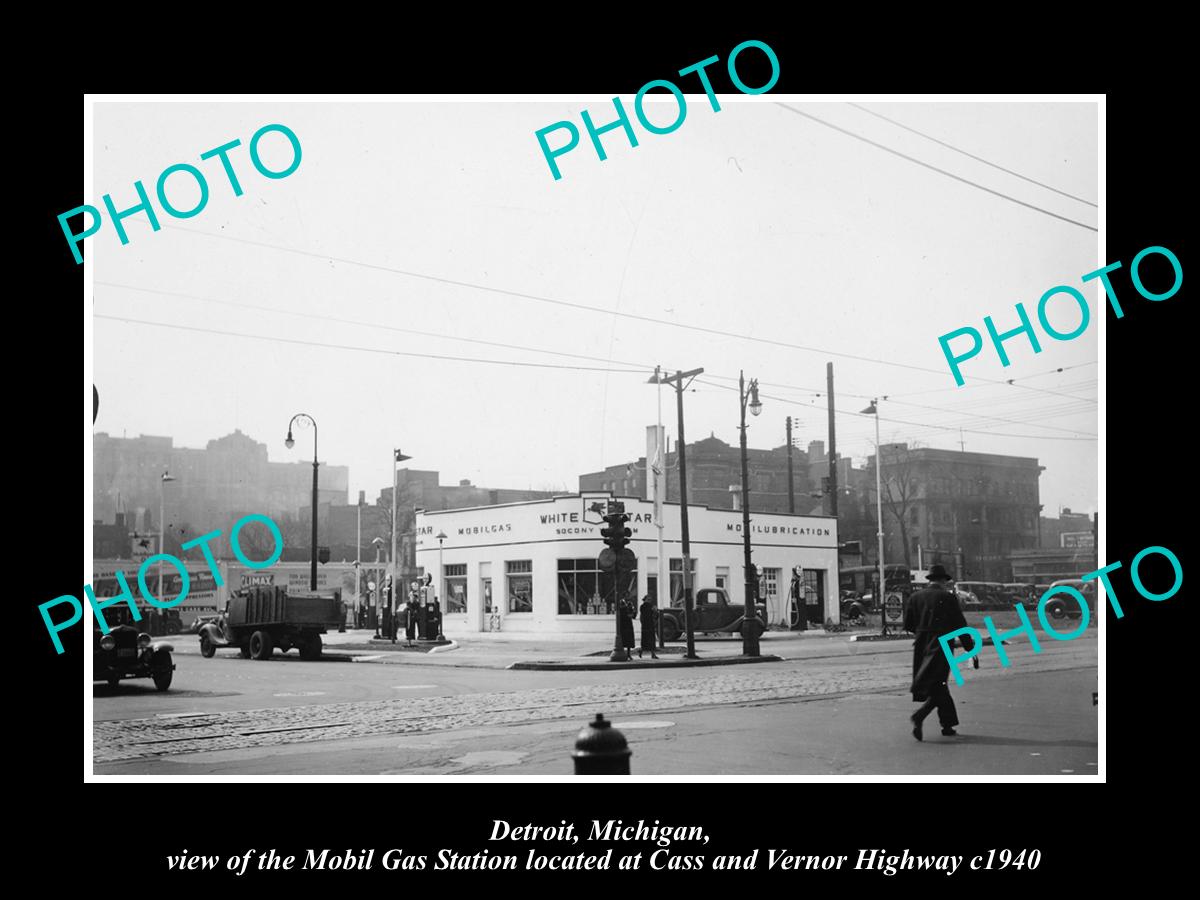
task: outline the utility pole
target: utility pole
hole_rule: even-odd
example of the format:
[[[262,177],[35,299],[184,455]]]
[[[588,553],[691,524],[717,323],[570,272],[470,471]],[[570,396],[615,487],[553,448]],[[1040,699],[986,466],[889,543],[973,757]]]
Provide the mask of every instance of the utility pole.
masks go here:
[[[794,478],[793,469],[793,440],[792,431],[793,421],[791,416],[788,416],[786,420],[787,453],[788,485],[789,513],[795,514]]]
[[[661,366],[656,366],[654,380],[656,386],[657,404],[656,459],[649,472],[654,477],[653,490],[654,513],[657,538],[656,578],[656,591],[655,600],[658,625],[657,633],[659,649],[665,649],[665,644],[662,639],[662,624],[661,609],[665,606],[664,601],[668,577],[664,543],[665,523],[663,519],[663,505],[666,486],[666,460],[665,435],[662,422]]]
[[[657,378],[659,382],[674,385],[677,397],[678,436],[677,440],[680,483],[680,501],[682,558],[682,581],[683,585],[686,632],[686,649],[685,658],[696,659],[694,639],[694,615],[691,587],[690,543],[688,513],[685,442],[683,403],[684,379],[692,379],[705,371],[702,367],[685,372],[678,369],[673,376]]]
[[[830,513],[835,519],[838,515],[838,489],[836,457],[835,409],[833,365],[830,361],[827,365],[828,436],[829,448],[828,464]]]

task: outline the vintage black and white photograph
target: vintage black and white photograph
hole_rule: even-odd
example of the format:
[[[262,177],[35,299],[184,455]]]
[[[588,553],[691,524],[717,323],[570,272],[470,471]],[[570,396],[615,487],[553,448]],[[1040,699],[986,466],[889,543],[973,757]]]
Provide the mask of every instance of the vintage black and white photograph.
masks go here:
[[[1102,473],[1099,334],[1112,302],[1100,231],[1104,159],[1100,97],[778,96],[749,72],[743,79],[683,73],[642,93],[613,96],[92,98],[85,205],[62,219],[64,245],[88,278],[94,419],[88,446],[93,577],[76,624],[67,603],[46,610],[47,642],[85,628],[92,778],[362,777],[496,780],[611,775],[656,779],[1044,776],[1098,778],[1100,620],[1111,612],[1096,573]],[[1121,302],[1169,290],[1174,257],[1156,251],[1122,264]]]

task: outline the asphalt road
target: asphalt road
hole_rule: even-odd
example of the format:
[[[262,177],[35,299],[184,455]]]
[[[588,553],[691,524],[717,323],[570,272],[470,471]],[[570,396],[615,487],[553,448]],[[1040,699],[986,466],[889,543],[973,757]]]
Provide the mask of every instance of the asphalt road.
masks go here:
[[[750,666],[602,671],[508,671],[500,667],[534,652],[520,643],[470,645],[438,655],[380,653],[303,662],[293,654],[258,663],[227,652],[201,659],[191,638],[178,638],[173,690],[159,694],[147,680],[93,688],[96,774],[289,774],[566,775],[573,771],[569,755],[576,731],[598,711],[621,724],[634,751],[634,774],[1000,774],[1093,774],[1097,771],[1096,636],[1093,630],[1072,642],[1042,641],[1039,655],[1021,638],[1007,648],[1013,665],[1003,669],[989,647],[963,687],[952,686],[962,721],[961,737],[943,740],[932,718],[922,745],[909,736],[911,642],[849,643],[844,635],[767,635],[763,648],[786,661]],[[562,642],[549,649],[560,657],[586,648]]]

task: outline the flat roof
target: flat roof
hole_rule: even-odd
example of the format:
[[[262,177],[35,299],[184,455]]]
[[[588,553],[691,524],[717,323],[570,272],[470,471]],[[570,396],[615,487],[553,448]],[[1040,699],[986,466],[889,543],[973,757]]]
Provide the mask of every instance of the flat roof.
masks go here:
[[[451,509],[430,509],[416,508],[416,512],[427,515],[436,515],[481,510],[507,508],[552,503],[562,500],[582,500],[585,494],[571,494],[555,495],[555,497],[469,507],[459,507]],[[812,518],[837,520],[837,517],[821,514],[807,514],[756,510],[752,507],[750,511],[752,515],[767,515],[798,518]],[[599,499],[606,498],[623,501],[627,500],[642,503],[653,503],[653,501],[638,497],[614,495],[610,493],[601,491],[592,492],[588,491],[587,497]],[[742,511],[723,507],[715,508],[704,504],[688,503],[689,510],[700,509],[707,511],[740,513]],[[663,501],[663,506],[680,506],[679,501]]]

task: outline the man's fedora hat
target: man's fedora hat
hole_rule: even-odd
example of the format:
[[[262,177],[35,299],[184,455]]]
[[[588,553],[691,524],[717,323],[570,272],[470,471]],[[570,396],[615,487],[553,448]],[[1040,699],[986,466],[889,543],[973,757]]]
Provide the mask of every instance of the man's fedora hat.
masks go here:
[[[929,568],[927,575],[927,580],[932,581],[938,580],[945,581],[949,581],[953,580],[941,564],[935,564]]]

